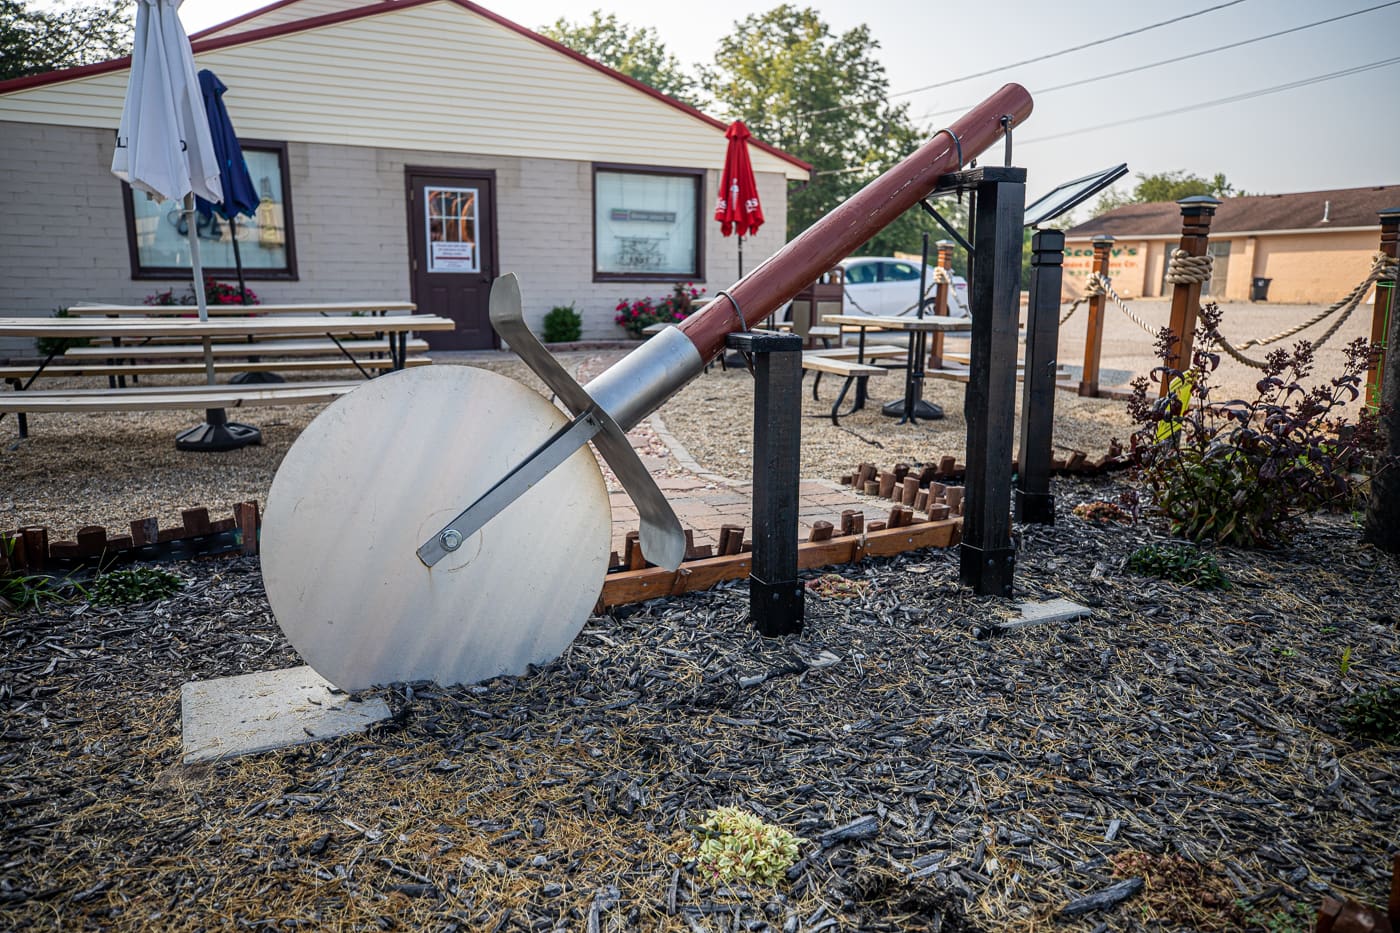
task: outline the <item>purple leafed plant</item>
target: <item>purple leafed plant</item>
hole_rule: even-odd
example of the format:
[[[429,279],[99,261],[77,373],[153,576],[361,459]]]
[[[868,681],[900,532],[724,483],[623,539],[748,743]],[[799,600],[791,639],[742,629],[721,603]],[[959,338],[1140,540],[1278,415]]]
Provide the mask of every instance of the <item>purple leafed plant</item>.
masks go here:
[[[1212,541],[1250,547],[1277,547],[1288,543],[1299,530],[1301,516],[1329,505],[1349,503],[1355,495],[1363,466],[1383,470],[1376,413],[1365,410],[1354,424],[1341,416],[1341,408],[1360,397],[1363,381],[1374,352],[1368,341],[1359,338],[1345,348],[1346,360],[1341,374],[1308,388],[1303,383],[1313,374],[1314,348],[1307,340],[1269,354],[1252,399],[1212,400],[1211,377],[1221,362],[1217,349],[1221,310],[1213,302],[1201,309],[1189,366],[1183,370],[1170,367],[1176,341],[1166,328],[1159,335],[1155,353],[1164,363],[1134,383],[1128,410],[1139,426],[1134,438],[1142,477],[1172,533],[1196,541]],[[1164,382],[1170,387],[1163,398],[1149,397],[1149,389]]]

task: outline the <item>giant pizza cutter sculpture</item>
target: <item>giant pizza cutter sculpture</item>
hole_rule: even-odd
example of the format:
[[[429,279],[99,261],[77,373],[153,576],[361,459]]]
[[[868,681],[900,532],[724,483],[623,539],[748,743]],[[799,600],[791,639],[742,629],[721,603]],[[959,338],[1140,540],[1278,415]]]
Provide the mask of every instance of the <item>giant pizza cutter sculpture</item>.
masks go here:
[[[933,190],[939,179],[996,142],[1008,121],[1020,127],[1032,109],[1025,89],[1010,83],[852,197],[686,321],[654,337],[585,386],[578,385],[524,324],[519,286],[513,274],[496,280],[489,299],[494,327],[568,410],[568,415],[536,392],[502,375],[463,366],[424,367],[379,377],[338,400],[312,422],[289,450],[272,484],[262,531],[262,568],[268,598],[282,631],[310,666],[338,687],[348,690],[397,681],[473,682],[553,659],[576,637],[595,602],[607,569],[611,529],[607,487],[587,442],[597,448],[639,509],[642,552],[651,563],[674,570],[683,558],[685,537],[673,512],[624,435],[723,351],[727,334],[756,324]]]

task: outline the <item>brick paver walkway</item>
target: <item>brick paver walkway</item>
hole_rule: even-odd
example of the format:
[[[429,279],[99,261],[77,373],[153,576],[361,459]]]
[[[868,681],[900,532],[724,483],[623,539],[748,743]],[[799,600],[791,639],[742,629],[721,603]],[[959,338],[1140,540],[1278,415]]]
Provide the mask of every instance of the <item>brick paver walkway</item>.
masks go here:
[[[742,483],[705,472],[666,430],[659,418],[655,415],[628,436],[675,511],[683,527],[692,531],[695,546],[718,546],[720,526],[727,524],[744,525],[746,541],[752,538],[752,482]],[[857,509],[864,512],[867,522],[888,518],[889,503],[869,497],[856,496],[846,487],[824,480],[802,479],[799,488],[799,538],[804,541],[814,522],[824,520],[838,525],[843,509]],[[638,512],[626,493],[619,490],[611,493],[613,549],[622,555],[626,534],[639,528]],[[657,456],[656,436],[670,452],[665,456]]]

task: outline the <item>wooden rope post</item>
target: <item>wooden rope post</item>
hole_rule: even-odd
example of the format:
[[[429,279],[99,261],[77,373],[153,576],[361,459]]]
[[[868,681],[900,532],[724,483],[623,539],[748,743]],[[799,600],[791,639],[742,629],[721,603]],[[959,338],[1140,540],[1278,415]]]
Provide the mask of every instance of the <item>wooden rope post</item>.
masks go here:
[[[1099,393],[1099,380],[1104,318],[1108,296],[1101,291],[1089,299],[1086,330],[1084,363],[1077,395],[1083,397],[1097,397]],[[1114,241],[1112,236],[1103,235],[1092,240],[1093,254],[1091,275],[1109,276],[1111,253]]]
[[[1384,287],[1384,280],[1376,284],[1372,326],[1370,339],[1373,346],[1381,348],[1380,354],[1376,356],[1367,374],[1366,405],[1371,408],[1378,404],[1384,375],[1384,368],[1389,339],[1386,329],[1390,313],[1400,305],[1395,296],[1398,276],[1391,279],[1391,288]],[[1381,225],[1380,252],[1392,260],[1396,259],[1400,248],[1400,207],[1379,211]]]
[[[1174,369],[1183,369],[1190,366],[1193,340],[1203,283],[1177,283],[1173,286],[1171,312],[1169,326],[1175,341],[1172,354],[1165,364]],[[1193,257],[1201,257],[1207,255],[1210,224],[1216,208],[1221,202],[1217,199],[1204,195],[1185,198],[1178,201],[1182,216],[1182,229],[1179,247]],[[1164,397],[1169,389],[1170,380],[1162,379],[1159,388],[1159,397]]]
[[[944,317],[949,316],[949,298],[952,287],[951,283],[952,269],[951,261],[954,242],[947,240],[936,241],[937,256],[936,265],[948,271],[949,281],[936,283],[935,296],[934,315]],[[935,332],[928,335],[928,369],[942,369],[943,363],[944,333]]]

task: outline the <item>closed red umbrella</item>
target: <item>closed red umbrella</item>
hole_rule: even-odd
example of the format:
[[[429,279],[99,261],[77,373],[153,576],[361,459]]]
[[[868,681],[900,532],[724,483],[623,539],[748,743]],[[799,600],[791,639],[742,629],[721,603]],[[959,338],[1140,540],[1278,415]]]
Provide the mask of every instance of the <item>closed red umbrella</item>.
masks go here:
[[[736,232],[739,237],[739,273],[742,278],[742,237],[756,232],[763,223],[764,219],[748,150],[749,130],[742,121],[736,121],[728,127],[725,135],[729,141],[714,219],[720,222],[722,235],[727,237]]]

